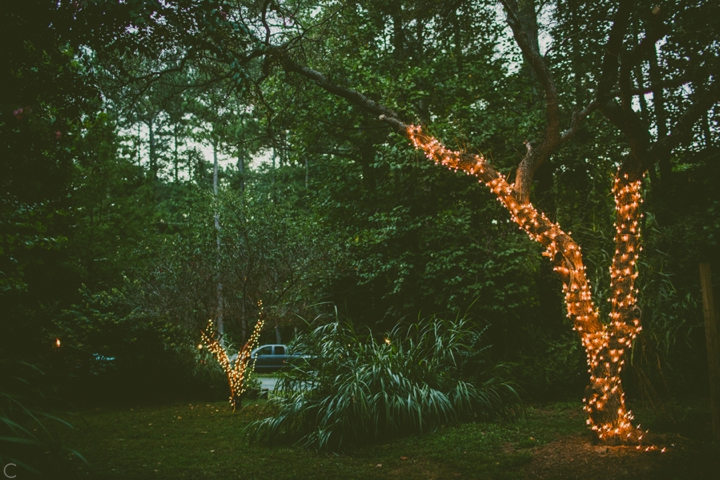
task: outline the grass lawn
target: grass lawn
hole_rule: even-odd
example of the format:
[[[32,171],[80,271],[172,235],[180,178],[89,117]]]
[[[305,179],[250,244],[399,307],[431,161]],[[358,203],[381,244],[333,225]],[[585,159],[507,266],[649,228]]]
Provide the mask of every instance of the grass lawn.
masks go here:
[[[261,415],[264,400],[259,403],[246,402],[245,408],[234,414],[229,411],[226,403],[209,403],[127,408],[112,407],[84,410],[69,420],[77,427],[65,437],[67,446],[78,450],[88,459],[89,465],[73,460],[69,479],[285,479],[462,478],[495,479],[518,478],[604,478],[674,478],[681,479],[720,478],[720,446],[705,440],[694,439],[677,430],[658,437],[668,447],[666,452],[641,452],[629,447],[601,447],[592,445],[584,424],[584,415],[579,404],[557,404],[541,407],[528,407],[526,418],[514,424],[469,424],[447,428],[422,436],[396,439],[383,444],[359,448],[340,454],[318,453],[291,446],[247,445],[241,432],[247,422]],[[661,422],[652,420],[648,412],[646,420],[661,427]]]

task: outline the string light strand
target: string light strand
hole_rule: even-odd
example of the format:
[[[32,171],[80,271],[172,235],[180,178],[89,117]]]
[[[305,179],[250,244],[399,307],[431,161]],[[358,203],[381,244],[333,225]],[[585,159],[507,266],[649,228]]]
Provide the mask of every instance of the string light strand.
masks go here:
[[[238,402],[243,393],[247,390],[247,380],[251,372],[254,371],[256,358],[252,359],[253,363],[249,371],[248,368],[251,358],[251,353],[258,343],[261,332],[265,322],[262,301],[259,301],[260,312],[258,320],[249,339],[238,353],[234,363],[231,362],[226,350],[221,343],[219,336],[216,332],[214,322],[210,319],[205,330],[201,332],[202,340],[210,352],[218,362],[227,376],[230,393],[229,402],[234,413]]]

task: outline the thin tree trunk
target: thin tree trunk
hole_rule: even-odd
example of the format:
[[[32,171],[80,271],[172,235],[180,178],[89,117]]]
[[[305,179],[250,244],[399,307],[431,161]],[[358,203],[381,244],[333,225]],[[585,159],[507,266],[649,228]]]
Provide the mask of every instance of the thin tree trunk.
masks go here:
[[[155,134],[153,126],[153,119],[150,119],[147,124],[149,131],[149,162],[152,175],[153,179],[157,181],[157,175],[158,171],[157,166],[156,155]]]
[[[278,344],[282,344],[282,337],[279,324],[277,323],[276,323],[274,328],[275,332],[276,342]]]
[[[247,340],[247,331],[248,323],[244,316],[241,322],[241,342],[244,344]]]
[[[192,156],[190,152],[191,151],[187,151],[187,169],[190,182],[191,181],[196,180],[196,169],[193,168]]]
[[[248,326],[249,324],[247,316],[247,283],[243,280],[243,287],[241,305],[242,329],[243,342],[246,342],[248,338]]]
[[[179,177],[179,168],[178,145],[178,139],[177,124],[174,128],[174,180],[177,184]]]
[[[277,151],[274,147],[273,149],[272,158],[271,181],[271,198],[273,203],[276,203],[275,187],[276,163]]]
[[[707,349],[709,368],[712,420],[712,428],[715,439],[720,440],[720,330],[718,327],[718,313],[714,303],[711,270],[710,264],[706,263],[700,263],[700,274],[702,293],[705,324]]]
[[[137,123],[137,141],[136,148],[137,160],[137,164],[140,168],[141,164],[141,123]]]
[[[704,137],[704,143],[706,148],[709,148],[713,146],[711,130],[709,124],[708,115],[706,112],[701,119],[701,124]]]
[[[244,156],[240,144],[238,144],[238,149],[237,166],[239,174],[240,186],[240,194],[244,193],[245,186],[244,177],[245,173],[244,162]]]
[[[220,280],[221,252],[221,229],[219,219],[219,211],[217,205],[214,216],[214,222],[216,231],[217,259],[218,272],[217,273],[218,277],[216,289],[217,301],[217,305],[216,320],[217,330],[220,335],[221,344],[225,347],[224,332],[223,290],[223,286]],[[216,201],[217,201],[219,189],[218,180],[218,168],[219,170],[217,151],[217,143],[213,142],[213,160],[214,164],[213,173],[213,190]]]
[[[393,36],[392,40],[394,49],[393,53],[397,60],[400,61],[404,60],[406,55],[405,48],[405,37],[401,15],[402,13],[402,6],[398,5],[392,14],[393,28]]]

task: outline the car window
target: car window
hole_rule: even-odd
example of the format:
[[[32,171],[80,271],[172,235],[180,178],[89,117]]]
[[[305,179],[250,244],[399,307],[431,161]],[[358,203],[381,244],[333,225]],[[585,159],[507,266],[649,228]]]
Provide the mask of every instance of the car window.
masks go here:
[[[275,349],[275,354],[278,355],[285,355],[285,347],[283,346],[276,346]]]
[[[270,346],[265,346],[267,347],[262,347],[259,349],[258,349],[256,354],[259,355],[271,355],[272,353],[272,347]]]

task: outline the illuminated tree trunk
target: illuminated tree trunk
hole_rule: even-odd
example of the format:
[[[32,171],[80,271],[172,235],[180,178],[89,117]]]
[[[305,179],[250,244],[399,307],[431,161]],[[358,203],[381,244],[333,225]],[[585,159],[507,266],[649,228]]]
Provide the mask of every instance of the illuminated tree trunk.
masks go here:
[[[448,150],[436,139],[422,133],[420,127],[409,126],[406,133],[417,149],[421,149],[428,158],[455,171],[460,170],[475,176],[491,190],[510,213],[512,218],[531,238],[546,247],[543,255],[549,258],[562,281],[567,313],[580,337],[586,352],[590,376],[590,380],[585,399],[585,409],[588,414],[587,422],[596,433],[598,439],[606,443],[636,442],[642,439],[642,433],[631,425],[632,415],[626,408],[620,376],[624,363],[624,355],[641,329],[634,288],[636,259],[641,248],[639,244],[640,193],[641,181],[632,181],[625,175],[617,175],[613,190],[616,206],[616,248],[611,269],[612,310],[608,322],[601,322],[597,308],[593,304],[590,285],[587,279],[580,248],[572,238],[530,203],[519,200],[524,195],[517,190],[481,156]]]
[[[590,416],[589,423],[598,430],[599,439],[622,441],[629,439],[642,440],[642,433],[633,429],[630,423],[632,416],[625,406],[620,376],[624,363],[624,355],[642,328],[640,324],[640,312],[636,305],[637,298],[634,282],[637,277],[636,264],[638,255],[641,250],[639,230],[641,194],[641,180],[630,181],[627,175],[618,175],[615,179],[613,190],[616,205],[615,241],[616,247],[610,272],[611,280],[611,301],[612,305],[609,322],[603,325],[603,338],[594,345],[585,345],[588,354],[591,376],[591,388],[586,398],[586,410]]]
[[[213,319],[209,320],[206,330],[201,332],[202,339],[205,345],[221,366],[227,377],[230,394],[229,403],[233,411],[242,406],[242,396],[247,390],[247,379],[254,369],[254,361],[251,357],[252,350],[257,346],[260,334],[265,323],[261,300],[258,304],[260,308],[260,315],[251,336],[238,353],[233,364],[227,353],[225,345],[221,342],[222,336],[215,330]]]

